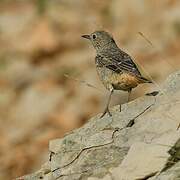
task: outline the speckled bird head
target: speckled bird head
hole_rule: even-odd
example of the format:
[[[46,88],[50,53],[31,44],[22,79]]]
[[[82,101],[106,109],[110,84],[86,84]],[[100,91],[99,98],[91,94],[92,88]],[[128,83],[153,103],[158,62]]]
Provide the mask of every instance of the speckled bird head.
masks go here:
[[[109,47],[116,46],[116,44],[112,36],[108,33],[104,31],[96,31],[94,32],[89,35],[83,35],[82,37],[90,40],[97,52],[107,48]]]

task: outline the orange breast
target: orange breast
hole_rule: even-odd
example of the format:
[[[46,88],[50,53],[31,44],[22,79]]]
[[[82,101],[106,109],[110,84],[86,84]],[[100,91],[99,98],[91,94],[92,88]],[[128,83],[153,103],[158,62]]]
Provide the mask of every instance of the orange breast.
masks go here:
[[[132,75],[127,73],[122,73],[124,74],[115,74],[111,77],[113,78],[111,79],[116,89],[128,90],[130,88],[135,88],[139,83],[138,77],[137,79],[136,77]]]
[[[125,82],[123,83],[131,85],[133,86],[136,86],[138,83],[138,79],[136,77],[131,75],[127,73],[123,73],[121,76],[120,74],[119,81]]]

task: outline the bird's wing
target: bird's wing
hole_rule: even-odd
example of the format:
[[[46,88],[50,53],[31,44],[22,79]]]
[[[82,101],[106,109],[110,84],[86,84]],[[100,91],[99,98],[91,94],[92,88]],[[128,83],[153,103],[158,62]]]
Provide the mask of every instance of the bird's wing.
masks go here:
[[[122,51],[110,52],[106,53],[106,52],[100,54],[96,56],[96,61],[97,65],[106,67],[107,68],[117,73],[127,72],[130,73],[134,74],[138,76],[141,76],[141,74],[138,69],[136,65],[128,54]]]

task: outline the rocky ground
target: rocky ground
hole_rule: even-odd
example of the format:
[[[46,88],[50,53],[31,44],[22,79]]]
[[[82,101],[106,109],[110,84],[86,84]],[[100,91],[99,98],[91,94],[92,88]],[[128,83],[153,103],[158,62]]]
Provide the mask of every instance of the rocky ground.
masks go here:
[[[0,148],[0,179],[11,179],[34,171],[40,167],[40,165],[47,161],[48,153],[48,143],[51,139],[63,137],[68,132],[83,125],[90,118],[103,110],[106,102],[106,98],[108,93],[101,84],[98,78],[95,70],[94,61],[95,52],[88,42],[81,38],[82,34],[90,33],[95,30],[99,29],[103,29],[112,33],[119,46],[131,55],[139,65],[142,72],[147,78],[149,75],[159,84],[149,85],[143,85],[134,90],[131,97],[132,100],[154,90],[159,90],[161,83],[170,73],[174,72],[180,68],[180,21],[180,10],[179,12],[180,1],[176,0],[168,0],[160,1],[154,0],[141,2],[138,0],[131,1],[123,0],[105,0],[101,1],[97,0],[86,1],[78,0],[55,0],[51,1],[43,0],[31,0],[27,1],[19,0],[2,0],[0,3]],[[113,96],[112,105],[126,102],[127,96],[126,92],[118,92]],[[141,31],[151,42],[151,43],[139,34]],[[88,83],[95,85],[95,89],[86,85]],[[87,83],[81,83],[82,80]]]
[[[102,118],[98,115],[92,118],[81,128],[73,131],[61,139],[57,139],[50,141],[49,148],[49,160],[44,164],[40,170],[33,174],[31,174],[17,179],[22,180],[36,180],[40,179],[53,180],[57,179],[62,180],[101,180],[145,180],[176,180],[180,179],[180,131],[179,127],[180,123],[179,116],[180,118],[180,71],[171,75],[163,86],[161,91],[158,94],[154,93],[149,94],[131,102],[123,105],[121,113],[118,106],[111,108],[112,113],[112,117],[106,116]]]

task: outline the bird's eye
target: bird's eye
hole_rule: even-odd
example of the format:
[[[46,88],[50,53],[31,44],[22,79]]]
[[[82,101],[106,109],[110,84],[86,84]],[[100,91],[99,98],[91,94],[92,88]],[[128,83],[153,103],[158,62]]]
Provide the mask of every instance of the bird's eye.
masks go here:
[[[97,36],[95,34],[92,36],[94,40],[95,39],[96,39]]]

